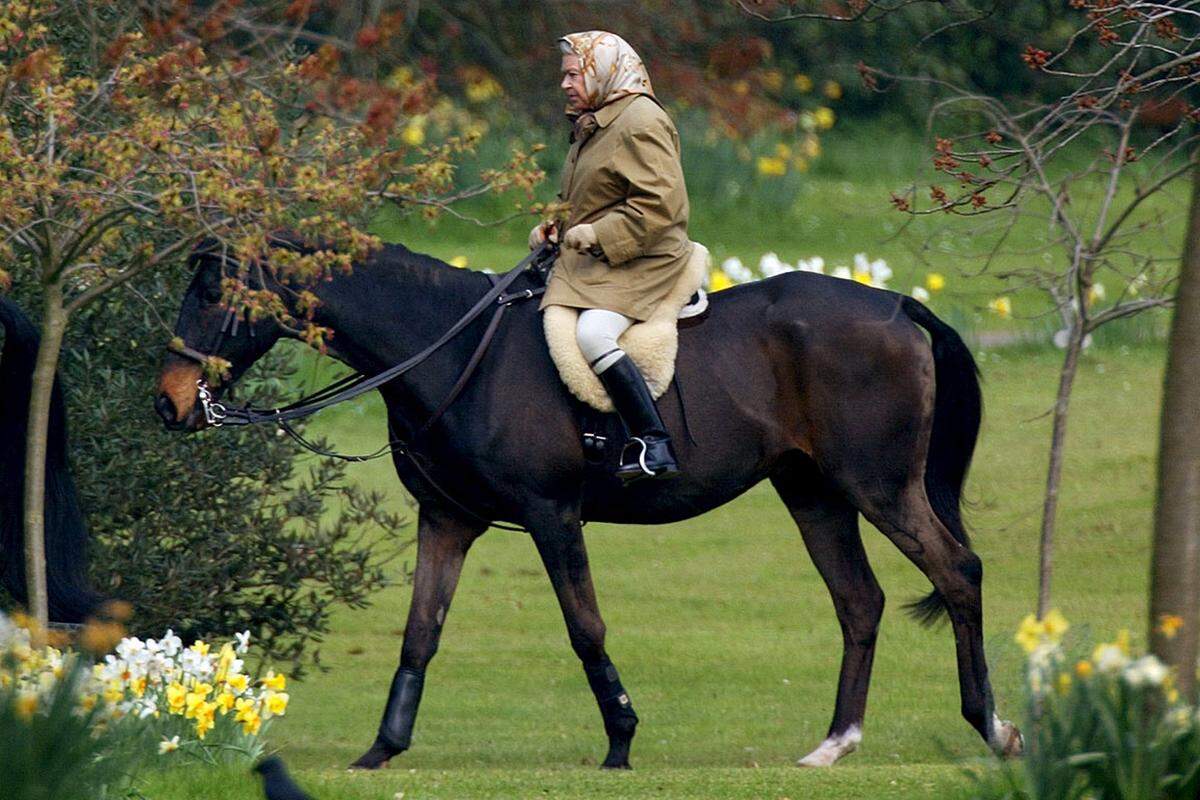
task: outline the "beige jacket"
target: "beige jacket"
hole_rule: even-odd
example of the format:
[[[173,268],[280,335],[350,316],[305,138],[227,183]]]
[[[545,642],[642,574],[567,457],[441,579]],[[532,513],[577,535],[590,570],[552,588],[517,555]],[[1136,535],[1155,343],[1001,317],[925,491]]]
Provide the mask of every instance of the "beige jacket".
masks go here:
[[[689,206],[681,165],[679,134],[666,112],[651,97],[636,95],[619,99],[595,112],[596,129],[573,143],[564,166],[559,197],[571,205],[563,231],[579,223],[592,223],[607,261],[564,248],[556,262],[540,307],[551,305],[611,310],[644,321],[667,295],[686,266],[692,248],[687,233]]]

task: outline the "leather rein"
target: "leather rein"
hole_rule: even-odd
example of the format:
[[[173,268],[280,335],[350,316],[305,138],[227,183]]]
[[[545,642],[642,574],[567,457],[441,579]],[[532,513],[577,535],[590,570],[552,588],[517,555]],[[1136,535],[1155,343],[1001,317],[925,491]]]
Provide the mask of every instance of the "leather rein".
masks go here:
[[[327,450],[304,438],[289,422],[355,398],[382,386],[419,366],[474,322],[490,308],[495,309],[483,336],[454,385],[432,414],[416,432],[416,439],[424,436],[457,399],[482,361],[507,309],[514,303],[543,294],[546,275],[558,252],[557,244],[548,242],[532,252],[503,276],[487,275],[493,286],[453,325],[435,341],[413,356],[374,375],[355,373],[340,379],[313,393],[284,406],[268,409],[229,406],[216,401],[204,378],[197,381],[199,400],[208,426],[219,427],[274,423],[304,448],[319,455],[354,462],[363,462],[395,452],[406,455],[425,481],[446,501],[471,517],[497,527],[521,531],[525,528],[505,526],[480,516],[457,501],[437,484],[418,460],[409,443],[395,437],[374,453],[363,455],[346,455]],[[168,345],[170,351],[202,365],[207,363],[211,355],[185,345]],[[229,309],[212,349],[217,350],[227,331],[236,336],[239,318],[234,309]],[[507,291],[527,271],[541,278],[542,286],[511,292]]]

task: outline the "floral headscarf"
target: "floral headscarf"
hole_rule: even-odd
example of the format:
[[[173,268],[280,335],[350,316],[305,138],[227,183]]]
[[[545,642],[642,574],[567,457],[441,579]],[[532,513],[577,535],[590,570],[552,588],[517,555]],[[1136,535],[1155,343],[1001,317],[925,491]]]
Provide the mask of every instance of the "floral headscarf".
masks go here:
[[[631,46],[622,37],[609,32],[596,30],[569,34],[557,40],[563,54],[573,54],[579,57],[584,80],[587,107],[584,112],[567,109],[567,115],[575,124],[575,134],[579,133],[581,126],[592,127],[595,123],[591,113],[616,100],[629,95],[644,95],[654,98],[654,93],[649,76],[641,59]]]

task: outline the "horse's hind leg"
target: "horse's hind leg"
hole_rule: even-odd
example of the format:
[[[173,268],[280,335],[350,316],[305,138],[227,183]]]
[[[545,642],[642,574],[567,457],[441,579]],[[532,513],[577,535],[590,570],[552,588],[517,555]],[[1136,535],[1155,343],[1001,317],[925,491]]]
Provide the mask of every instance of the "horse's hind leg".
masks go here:
[[[858,511],[812,467],[795,466],[771,479],[798,526],[808,552],[830,592],[843,634],[843,652],[834,715],[825,740],[814,750],[797,763],[802,766],[830,766],[842,757],[854,751],[860,741],[878,629],[884,606],[884,596],[867,560],[858,528]]]
[[[604,646],[606,629],[599,611],[577,512],[548,511],[544,514],[532,514],[527,523],[559,601],[572,647],[578,656],[599,707],[609,742],[608,752],[601,766],[610,769],[630,769],[629,754],[638,719],[616,669],[607,655]]]
[[[930,580],[945,604],[955,636],[962,714],[999,756],[1018,755],[1022,747],[1021,735],[1015,726],[996,717],[983,644],[982,593],[982,564],[978,556],[954,538],[930,506],[923,483],[914,480],[890,498],[874,491],[857,493],[863,515],[884,533]]]

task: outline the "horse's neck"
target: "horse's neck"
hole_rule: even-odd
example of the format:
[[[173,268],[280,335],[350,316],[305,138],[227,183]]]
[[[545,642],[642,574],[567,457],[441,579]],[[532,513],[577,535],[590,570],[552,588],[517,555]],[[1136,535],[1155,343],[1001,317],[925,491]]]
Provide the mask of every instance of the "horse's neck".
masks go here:
[[[378,373],[420,352],[454,325],[487,290],[483,277],[398,248],[388,248],[366,263],[357,265],[349,275],[341,276],[315,290],[321,304],[314,321],[335,331],[329,343],[338,358],[355,370],[368,374]],[[444,369],[418,369],[398,380],[405,387],[411,413],[428,413],[440,403],[440,396],[457,376],[444,374],[446,365],[465,364],[475,341],[465,332],[439,349],[429,361]]]

